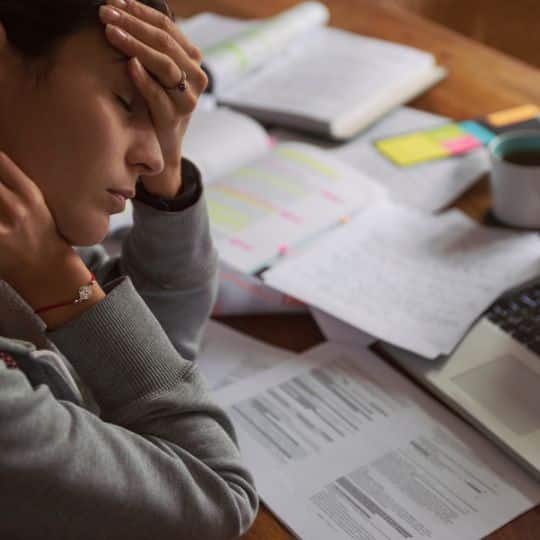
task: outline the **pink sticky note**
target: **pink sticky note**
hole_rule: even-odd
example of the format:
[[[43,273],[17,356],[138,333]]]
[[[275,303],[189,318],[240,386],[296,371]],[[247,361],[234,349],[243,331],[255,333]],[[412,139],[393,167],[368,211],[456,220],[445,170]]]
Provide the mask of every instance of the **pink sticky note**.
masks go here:
[[[469,134],[467,134],[460,137],[453,139],[446,140],[441,143],[446,149],[450,151],[451,155],[455,155],[467,152],[483,145],[477,138]]]

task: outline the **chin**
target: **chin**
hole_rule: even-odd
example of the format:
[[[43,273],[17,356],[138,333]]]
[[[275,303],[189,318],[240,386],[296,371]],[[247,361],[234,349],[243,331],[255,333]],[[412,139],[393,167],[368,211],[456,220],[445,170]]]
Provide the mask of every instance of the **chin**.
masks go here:
[[[107,216],[100,219],[92,220],[88,219],[83,223],[79,222],[65,227],[59,227],[60,232],[67,242],[71,245],[85,247],[97,244],[103,241],[107,234],[109,229],[109,218]]]

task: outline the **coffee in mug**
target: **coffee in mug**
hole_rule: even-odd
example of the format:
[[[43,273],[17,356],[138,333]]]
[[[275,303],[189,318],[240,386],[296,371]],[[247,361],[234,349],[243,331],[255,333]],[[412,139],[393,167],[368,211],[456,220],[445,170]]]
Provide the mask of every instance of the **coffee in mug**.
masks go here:
[[[517,130],[505,133],[492,139],[488,146],[492,168],[490,178],[493,206],[493,214],[498,220],[511,226],[525,228],[540,229],[540,131],[530,130]]]

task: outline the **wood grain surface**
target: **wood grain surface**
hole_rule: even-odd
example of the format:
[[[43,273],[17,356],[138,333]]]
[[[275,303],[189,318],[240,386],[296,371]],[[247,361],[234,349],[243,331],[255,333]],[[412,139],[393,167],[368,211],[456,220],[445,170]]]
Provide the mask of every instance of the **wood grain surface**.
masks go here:
[[[457,120],[471,118],[523,103],[540,103],[540,71],[525,63],[402,8],[396,5],[394,0],[326,0],[331,13],[331,25],[366,35],[395,41],[428,50],[437,56],[438,62],[450,71],[447,79],[411,103],[414,107],[448,116]],[[231,326],[269,343],[299,352],[321,342],[323,338],[312,319],[308,315],[229,317],[221,320]],[[226,15],[249,18],[270,16],[298,3],[292,0],[276,0],[269,2],[238,0],[169,0],[177,16],[185,17],[204,11],[212,11]],[[490,540],[540,540],[540,507],[536,507],[486,538]],[[294,537],[262,506],[254,526],[242,539],[246,540],[288,540]],[[476,219],[483,220],[490,203],[488,182],[485,178],[459,199],[456,205]],[[333,74],[321,72],[321,80]]]

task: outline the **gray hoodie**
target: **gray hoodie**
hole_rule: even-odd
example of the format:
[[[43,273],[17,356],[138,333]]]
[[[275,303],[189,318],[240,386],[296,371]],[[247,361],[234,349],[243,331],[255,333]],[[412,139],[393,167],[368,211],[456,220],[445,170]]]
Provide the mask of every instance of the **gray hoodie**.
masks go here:
[[[224,412],[212,402],[196,363],[192,362],[215,295],[216,255],[210,239],[206,209],[200,188],[195,203],[178,211],[158,210],[147,201],[134,200],[134,226],[123,242],[122,257],[112,259],[99,247],[82,250],[81,255],[107,293],[105,299],[62,327],[49,333],[27,304],[7,283],[0,281],[0,337],[0,382],[0,539],[117,540],[127,539],[193,540],[234,539],[246,531],[254,519],[259,505],[252,478],[241,462],[232,425]],[[201,184],[197,169],[184,160],[184,180]]]

